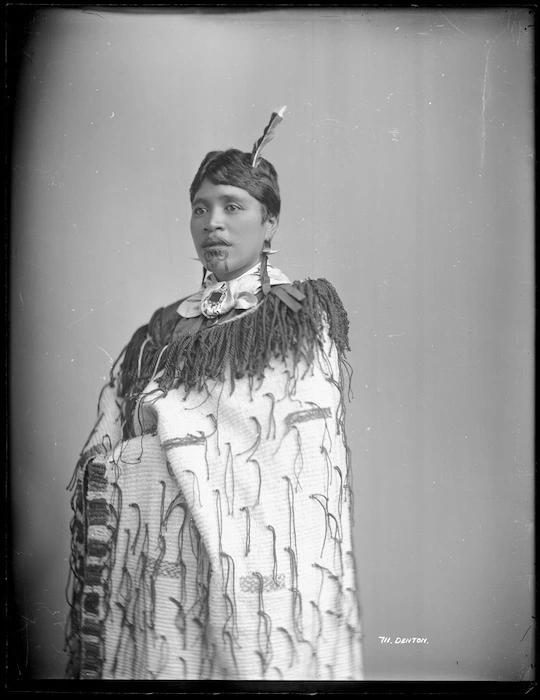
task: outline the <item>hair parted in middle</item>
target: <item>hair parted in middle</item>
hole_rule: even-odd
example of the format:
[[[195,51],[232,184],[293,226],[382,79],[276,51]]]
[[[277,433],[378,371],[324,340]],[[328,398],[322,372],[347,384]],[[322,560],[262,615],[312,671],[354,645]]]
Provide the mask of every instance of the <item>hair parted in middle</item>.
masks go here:
[[[262,207],[263,223],[270,217],[279,218],[281,203],[277,173],[273,165],[268,161],[261,157],[258,161],[256,169],[252,167],[253,155],[233,148],[222,151],[212,151],[207,154],[201,163],[190,187],[190,202],[193,202],[195,196],[205,178],[216,185],[229,185],[243,189],[260,202]]]

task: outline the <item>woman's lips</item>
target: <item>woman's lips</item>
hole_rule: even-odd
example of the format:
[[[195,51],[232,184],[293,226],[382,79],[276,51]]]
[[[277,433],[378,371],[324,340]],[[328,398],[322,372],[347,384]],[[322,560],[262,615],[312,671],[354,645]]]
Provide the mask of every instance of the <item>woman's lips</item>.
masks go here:
[[[202,244],[202,248],[206,249],[209,248],[217,247],[230,246],[230,243],[229,243],[225,241],[217,240],[219,241],[206,241],[206,242]]]

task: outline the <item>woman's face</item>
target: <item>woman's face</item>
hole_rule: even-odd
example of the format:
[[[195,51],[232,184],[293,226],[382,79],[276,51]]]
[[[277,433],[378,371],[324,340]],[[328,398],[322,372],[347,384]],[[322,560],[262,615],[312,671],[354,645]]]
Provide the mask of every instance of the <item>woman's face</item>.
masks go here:
[[[270,241],[277,227],[277,219],[270,216],[264,223],[261,203],[245,190],[231,185],[215,184],[205,179],[193,199],[190,229],[200,262],[220,281],[232,279],[242,274],[258,263],[266,239]]]

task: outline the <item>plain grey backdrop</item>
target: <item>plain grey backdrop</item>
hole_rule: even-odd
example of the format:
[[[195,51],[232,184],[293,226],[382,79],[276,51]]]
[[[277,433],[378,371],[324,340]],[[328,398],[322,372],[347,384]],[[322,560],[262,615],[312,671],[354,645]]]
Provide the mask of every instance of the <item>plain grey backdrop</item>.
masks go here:
[[[349,313],[354,397],[347,411],[348,436],[354,459],[355,541],[365,638],[367,680],[520,680],[533,678],[533,249],[534,181],[532,16],[527,9],[344,9],[334,8],[148,12],[100,7],[88,10],[49,7],[38,14],[24,58],[13,161],[11,292],[11,429],[15,574],[29,661],[22,672],[37,678],[62,678],[65,664],[63,648],[71,516],[68,481],[95,419],[98,394],[112,363],[133,333],[158,308],[196,290],[202,274],[189,233],[188,186],[205,152],[232,146],[250,150],[274,109],[287,103],[287,114],[265,154],[280,173],[283,207],[273,262],[294,279],[325,277],[335,285]],[[423,644],[382,643],[381,637],[426,638]]]

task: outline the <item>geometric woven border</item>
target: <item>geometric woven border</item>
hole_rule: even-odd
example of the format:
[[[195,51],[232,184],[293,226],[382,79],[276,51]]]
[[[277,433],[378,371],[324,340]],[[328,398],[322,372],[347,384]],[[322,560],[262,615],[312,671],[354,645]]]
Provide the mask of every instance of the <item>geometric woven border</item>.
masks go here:
[[[106,450],[100,444],[81,457],[77,466],[77,479],[73,501],[71,572],[73,579],[70,619],[66,636],[66,644],[70,658],[66,674],[67,678],[84,679],[102,679],[104,660],[104,625],[108,610],[110,568],[113,542],[114,524],[113,511],[109,503],[109,486],[107,478],[107,460],[102,455]]]

